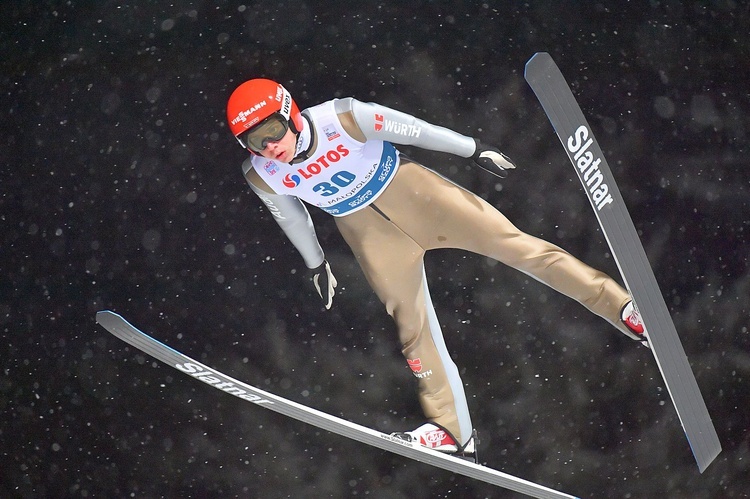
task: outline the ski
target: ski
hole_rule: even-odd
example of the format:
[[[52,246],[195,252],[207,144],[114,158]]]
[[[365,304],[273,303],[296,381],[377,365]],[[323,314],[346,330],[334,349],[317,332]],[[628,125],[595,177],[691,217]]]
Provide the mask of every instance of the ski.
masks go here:
[[[641,242],[607,162],[574,96],[561,72],[549,54],[540,52],[535,54],[526,64],[524,77],[538,98],[579,177],[627,287],[635,302],[648,332],[648,341],[701,473],[721,451],[721,446],[710,416]]]
[[[342,436],[458,474],[541,499],[559,499],[575,497],[511,475],[449,455],[444,454],[343,419],[270,393],[237,380],[185,355],[139,330],[121,316],[111,311],[105,310],[96,313],[96,322],[112,334],[143,352],[176,369],[223,392],[300,421]]]

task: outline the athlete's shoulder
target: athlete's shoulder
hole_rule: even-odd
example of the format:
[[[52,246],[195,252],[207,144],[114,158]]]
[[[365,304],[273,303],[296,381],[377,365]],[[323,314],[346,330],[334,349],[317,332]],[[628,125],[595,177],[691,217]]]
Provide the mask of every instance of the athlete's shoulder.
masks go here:
[[[326,110],[335,112],[337,114],[342,114],[353,111],[358,108],[367,107],[372,103],[367,103],[359,100],[353,97],[345,97],[343,98],[336,98],[308,107],[303,110],[303,113],[312,111],[313,113]]]
[[[332,101],[334,111],[339,121],[344,129],[351,137],[360,142],[364,142],[367,140],[362,131],[357,115],[366,113],[366,104],[352,97],[336,99]]]
[[[353,139],[360,142],[364,142],[365,140],[354,116],[354,109],[358,102],[361,106],[363,104],[350,96],[346,98],[336,98],[305,109],[302,113],[310,120],[314,127],[322,126],[339,126]]]
[[[306,116],[310,122],[314,125],[317,123],[324,121],[329,121],[336,118],[338,113],[335,111],[334,100],[329,100],[307,108],[302,111],[303,116]]]
[[[305,113],[309,114],[311,113],[316,113],[328,111],[329,112],[334,109],[334,102],[338,99],[330,99],[332,100],[325,101],[318,104],[313,105],[306,108],[302,111],[303,115]]]
[[[337,114],[341,114],[351,112],[355,104],[353,103],[357,100],[352,97],[347,97],[345,98],[335,99],[332,101],[334,106],[335,111]]]
[[[255,156],[246,159],[243,163],[243,173],[247,182],[256,193],[274,194],[276,193],[260,175],[257,170],[258,164],[262,163],[262,157],[260,163],[256,160],[261,157]]]
[[[254,166],[253,163],[254,155],[250,156],[249,156],[243,161],[242,165],[243,175],[247,175],[248,172],[252,170]]]

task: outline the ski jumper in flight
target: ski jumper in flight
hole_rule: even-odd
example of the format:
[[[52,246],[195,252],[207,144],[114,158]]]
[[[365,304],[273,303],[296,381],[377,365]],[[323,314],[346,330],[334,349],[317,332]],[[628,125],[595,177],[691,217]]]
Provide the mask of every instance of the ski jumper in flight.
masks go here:
[[[424,266],[425,251],[442,248],[462,249],[491,258],[527,274],[579,303],[635,340],[646,341],[646,335],[629,293],[609,276],[590,267],[557,246],[519,230],[502,213],[481,198],[402,154],[393,145],[408,145],[472,159],[476,165],[501,177],[516,166],[495,148],[448,129],[386,107],[349,98],[331,100],[301,111],[284,86],[267,79],[252,79],[239,86],[231,95],[226,109],[229,126],[239,143],[252,154],[241,165],[246,179],[313,272],[313,282],[327,309],[331,307],[337,284],[303,201],[330,213],[362,269],[366,279],[395,322],[403,354],[419,384],[419,399],[427,422],[415,430],[393,435],[448,453],[474,457],[476,440],[461,377],[447,350],[428,289]]]

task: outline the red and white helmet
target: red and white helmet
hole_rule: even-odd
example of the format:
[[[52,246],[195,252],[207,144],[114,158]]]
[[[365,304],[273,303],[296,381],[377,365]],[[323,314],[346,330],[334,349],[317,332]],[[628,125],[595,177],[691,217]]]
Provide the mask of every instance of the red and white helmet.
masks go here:
[[[226,108],[228,125],[231,131],[244,147],[248,147],[246,143],[239,139],[241,135],[274,115],[279,116],[288,123],[294,133],[299,133],[303,127],[303,120],[299,108],[287,90],[280,84],[268,79],[259,78],[246,81],[236,88],[230,96]]]

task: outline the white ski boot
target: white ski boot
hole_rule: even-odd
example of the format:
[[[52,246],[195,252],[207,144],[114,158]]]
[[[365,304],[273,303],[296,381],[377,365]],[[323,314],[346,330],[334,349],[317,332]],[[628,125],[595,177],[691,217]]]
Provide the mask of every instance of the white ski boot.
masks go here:
[[[454,437],[446,430],[440,426],[433,423],[426,423],[414,430],[405,432],[395,432],[390,435],[409,442],[415,442],[424,447],[465,459],[478,463],[477,450],[477,437],[476,430],[473,431],[469,440],[463,445],[459,445]]]
[[[642,342],[644,345],[648,346],[648,335],[638,310],[632,300],[623,307],[621,314],[621,320],[628,330],[625,334],[634,340]]]

